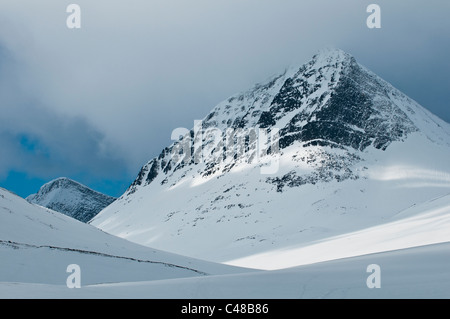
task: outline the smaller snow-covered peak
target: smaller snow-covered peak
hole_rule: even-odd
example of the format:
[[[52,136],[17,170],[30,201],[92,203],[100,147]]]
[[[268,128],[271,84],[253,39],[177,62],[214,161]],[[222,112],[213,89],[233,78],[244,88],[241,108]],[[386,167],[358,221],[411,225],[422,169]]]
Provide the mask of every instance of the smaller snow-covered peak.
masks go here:
[[[32,194],[25,199],[31,203],[40,205],[54,210],[79,220],[83,222],[87,222],[91,219],[104,208],[113,202],[115,198],[98,192],[93,190],[88,187],[66,177],[60,177],[45,184],[41,187],[37,194]]]
[[[69,178],[65,177],[59,177],[43,185],[40,189],[38,193],[40,195],[51,192],[52,190],[60,188],[87,188],[87,187]],[[30,195],[27,199],[32,197],[33,196],[38,194],[32,194],[34,195]]]

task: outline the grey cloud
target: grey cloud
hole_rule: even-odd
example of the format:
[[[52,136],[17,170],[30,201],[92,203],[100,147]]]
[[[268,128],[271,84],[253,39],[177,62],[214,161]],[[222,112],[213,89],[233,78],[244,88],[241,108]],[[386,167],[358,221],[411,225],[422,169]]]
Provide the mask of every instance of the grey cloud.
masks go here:
[[[76,1],[82,9],[82,29],[69,31],[65,26],[65,4],[57,0],[41,1],[21,1],[5,0],[0,6],[0,38],[18,62],[15,70],[9,70],[9,75],[15,77],[26,95],[37,98],[49,113],[60,114],[60,128],[75,135],[75,117],[89,119],[84,135],[79,137],[80,147],[86,151],[104,144],[113,157],[126,160],[126,166],[135,171],[170,142],[170,132],[177,127],[191,128],[194,120],[203,118],[214,105],[230,95],[243,90],[281,71],[290,64],[301,64],[320,48],[329,45],[339,47],[355,55],[358,60],[448,121],[450,117],[446,102],[450,99],[448,89],[448,44],[449,20],[446,16],[450,5],[442,0],[421,1],[417,0],[375,1],[382,7],[382,30],[369,30],[365,25],[367,5],[374,1],[346,0],[287,0],[283,1],[263,0],[194,0],[150,1],[146,0],[122,1]],[[59,142],[46,137],[55,153],[64,147]],[[62,114],[72,119],[63,125]]]
[[[18,170],[44,179],[61,175],[87,174],[95,178],[122,178],[130,173],[124,159],[124,154],[117,151],[113,144],[109,143],[103,134],[97,129],[84,117],[62,114],[51,108],[46,107],[37,99],[31,96],[16,83],[12,73],[6,70],[14,71],[15,62],[4,48],[0,52],[0,70],[7,71],[0,75],[0,143],[1,147],[0,168],[0,177],[4,177],[11,170]]]
[[[64,117],[42,108],[28,109],[24,110],[19,106],[16,110],[18,117],[1,117],[0,142],[2,149],[2,156],[0,160],[0,173],[4,173],[11,169],[25,172],[38,177],[45,178],[86,173],[95,178],[122,178],[128,173],[125,161],[114,152],[112,146],[106,143],[103,135],[91,126],[85,119]]]

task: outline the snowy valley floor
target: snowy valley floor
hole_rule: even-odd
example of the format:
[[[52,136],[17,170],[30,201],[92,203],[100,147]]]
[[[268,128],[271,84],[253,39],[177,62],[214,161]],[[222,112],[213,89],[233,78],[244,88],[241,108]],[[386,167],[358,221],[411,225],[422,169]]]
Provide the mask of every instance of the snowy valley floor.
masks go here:
[[[250,298],[263,299],[286,298],[290,299],[315,298],[416,298],[424,299],[431,298],[450,298],[450,243],[443,243],[337,260],[273,271],[258,271],[242,274],[219,275],[140,282],[129,282],[110,284],[100,284],[83,286],[79,289],[70,289],[62,285],[57,285],[22,283],[0,283],[0,298],[131,298],[222,299]],[[371,273],[367,273],[367,265],[376,264],[380,266],[380,288],[369,289],[366,282]]]
[[[96,228],[47,209],[33,205],[7,191],[0,189],[0,298],[106,298],[207,299],[250,299],[353,298],[443,298],[450,299],[450,206],[450,195],[442,196],[405,210],[383,224],[314,242],[272,251],[238,260],[230,261],[228,265],[210,262],[173,254],[138,245],[106,233]],[[67,274],[66,267],[70,264],[79,264],[81,269],[81,288],[67,288],[66,283]],[[368,288],[367,280],[380,283],[380,288]],[[379,270],[368,272],[369,265],[379,265]]]

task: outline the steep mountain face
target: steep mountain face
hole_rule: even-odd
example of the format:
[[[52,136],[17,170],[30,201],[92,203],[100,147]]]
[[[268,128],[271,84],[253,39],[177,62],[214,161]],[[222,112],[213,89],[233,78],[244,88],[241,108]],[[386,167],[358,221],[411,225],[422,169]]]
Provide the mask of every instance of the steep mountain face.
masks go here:
[[[77,182],[67,178],[58,178],[42,186],[37,194],[30,195],[25,199],[31,203],[37,204],[56,211],[86,223],[90,220],[102,210],[117,199],[97,192]]]
[[[294,245],[304,244],[382,223],[409,207],[448,193],[450,182],[448,160],[450,153],[450,125],[438,118],[357,62],[352,56],[340,50],[324,50],[303,66],[290,68],[267,83],[257,85],[249,91],[233,96],[219,104],[201,121],[195,122],[191,130],[178,129],[173,135],[180,138],[143,166],[136,179],[124,195],[94,218],[90,223],[108,232],[145,245],[196,257],[223,262]]]

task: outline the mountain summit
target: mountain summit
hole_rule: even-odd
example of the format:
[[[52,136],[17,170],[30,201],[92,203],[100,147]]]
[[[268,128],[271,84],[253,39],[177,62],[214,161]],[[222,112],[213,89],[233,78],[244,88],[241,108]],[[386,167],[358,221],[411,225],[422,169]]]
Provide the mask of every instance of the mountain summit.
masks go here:
[[[106,231],[145,245],[200,258],[223,262],[294,245],[301,245],[382,223],[409,207],[445,194],[450,184],[448,161],[450,154],[450,125],[436,117],[417,103],[360,64],[349,54],[337,49],[322,50],[303,66],[290,68],[266,83],[257,85],[243,93],[237,94],[218,104],[203,120],[195,122],[192,129],[177,129],[172,136],[175,142],[143,166],[136,179],[123,196],[94,218],[90,223]]]
[[[27,201],[59,212],[83,222],[87,222],[91,219],[104,208],[113,202],[115,198],[97,192],[79,183],[68,178],[61,177],[43,185],[40,189],[37,194],[32,194],[26,198]]]
[[[265,84],[259,84],[247,92],[233,96],[218,105],[201,121],[199,126],[191,130],[188,137],[163,150],[159,156],[145,165],[127,193],[133,193],[138,187],[150,184],[159,174],[165,175],[164,184],[179,169],[187,164],[196,164],[200,161],[207,164],[202,172],[203,178],[218,171],[226,172],[242,159],[257,158],[259,154],[252,154],[260,145],[248,143],[252,136],[257,134],[254,130],[279,130],[275,141],[279,149],[283,150],[296,143],[305,148],[309,146],[326,146],[343,150],[347,153],[346,160],[352,161],[358,158],[356,150],[363,151],[370,146],[376,149],[385,150],[392,142],[404,140],[408,134],[421,130],[434,140],[449,139],[448,125],[435,117],[412,100],[383,80],[356,62],[352,56],[340,49],[327,49],[319,52],[307,63],[299,68],[292,67]],[[353,175],[347,170],[345,175],[330,173],[337,179],[348,178]],[[245,149],[236,150],[235,141],[246,143]],[[217,132],[223,135],[217,140]],[[190,152],[184,151],[190,147]],[[266,145],[267,150],[271,147]]]

